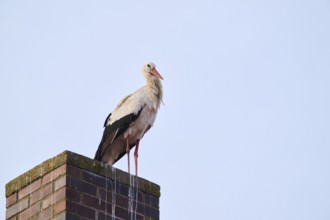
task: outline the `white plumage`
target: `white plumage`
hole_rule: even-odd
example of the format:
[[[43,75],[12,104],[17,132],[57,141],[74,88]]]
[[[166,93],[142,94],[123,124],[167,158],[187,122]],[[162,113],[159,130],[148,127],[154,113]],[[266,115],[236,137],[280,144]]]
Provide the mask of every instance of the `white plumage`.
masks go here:
[[[140,109],[146,104],[150,107],[151,107],[155,110],[159,109],[158,108],[158,103],[155,97],[154,96],[154,92],[149,88],[149,84],[139,89],[132,94],[125,97],[118,105],[114,110],[111,117],[107,121],[107,125],[111,125],[114,122],[128,114],[132,113],[137,114]]]
[[[148,63],[143,66],[143,74],[147,81],[147,84],[130,95],[126,96],[109,115],[106,120],[104,126],[105,128],[101,142],[95,155],[95,159],[105,162],[111,165],[118,161],[126,152],[128,156],[128,170],[130,173],[129,153],[130,149],[136,146],[134,154],[136,170],[136,176],[137,174],[138,166],[137,162],[139,142],[147,131],[153,126],[162,98],[162,87],[160,79],[163,79],[156,69],[154,63]]]

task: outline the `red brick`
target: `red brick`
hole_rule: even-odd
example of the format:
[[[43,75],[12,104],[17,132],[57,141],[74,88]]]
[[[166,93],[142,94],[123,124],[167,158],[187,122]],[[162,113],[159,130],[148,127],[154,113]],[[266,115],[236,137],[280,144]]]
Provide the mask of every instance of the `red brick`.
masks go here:
[[[124,209],[120,207],[116,206],[115,211],[115,216],[121,218],[125,219],[129,219],[128,216],[129,218],[128,214],[128,210],[126,209]]]
[[[27,197],[19,201],[15,204],[11,206],[8,209],[7,207],[6,214],[6,219],[7,219],[15,215],[24,210],[28,207],[29,203],[28,205],[28,199]]]
[[[40,218],[38,219],[46,219],[44,220],[49,219],[53,216],[53,208],[51,207],[48,208],[40,212],[42,213],[39,214]]]
[[[87,206],[90,207],[94,208],[98,210],[105,210],[105,201],[95,197],[90,196],[86,194],[84,196],[83,194],[82,204]]]
[[[55,192],[53,196],[54,198],[53,197],[53,202],[54,204],[61,200],[64,200],[66,197],[66,190],[64,187]]]
[[[8,207],[17,202],[17,193],[15,193],[11,195],[6,198],[6,207]]]
[[[52,205],[54,199],[53,196],[55,195],[48,196],[51,194],[52,190],[52,184],[49,184],[45,186],[38,192],[37,191],[35,195],[34,196],[34,192],[31,197],[30,202],[32,204],[36,201],[42,200],[42,208],[44,209],[48,207],[50,205]]]
[[[133,209],[137,211],[136,212],[143,214],[145,209],[144,207],[144,203],[141,203],[136,200],[133,199],[130,201],[130,198],[122,196],[119,194],[116,195],[116,200],[115,202],[116,206],[121,206],[123,208],[127,208],[129,206],[129,202],[131,202],[133,203]]]
[[[80,216],[67,212],[65,212],[64,215],[62,214],[58,216],[55,217],[59,217],[55,219],[59,220],[61,219],[76,220],[85,220],[85,219],[80,217]]]
[[[18,216],[13,216],[15,217],[12,217],[6,220],[17,220],[18,218]]]
[[[99,188],[98,196],[101,197],[102,200],[107,200],[105,201],[111,202],[113,194],[113,191],[111,190],[106,190],[103,188]]]
[[[98,168],[98,164],[91,168],[87,166],[83,169],[75,156],[68,161],[75,165],[67,164],[63,165],[43,176],[38,176],[30,185],[20,189],[16,194],[9,191],[7,195],[13,193],[5,199],[7,208],[6,214],[7,220],[22,220],[27,219],[31,220],[48,219],[58,219],[83,220],[96,219],[100,220],[105,219],[113,219],[111,216],[113,210],[117,220],[120,220],[133,218],[137,220],[152,220],[159,219],[159,194],[147,189],[143,181],[138,182],[134,180],[134,189],[129,184],[130,176],[124,172],[120,172],[122,176],[117,175],[115,180],[112,180],[113,174],[106,178],[104,176],[104,170]],[[129,202],[133,202],[133,212],[128,212]],[[23,178],[29,178],[28,172]],[[86,161],[86,165],[90,163]],[[115,202],[111,200],[115,198]]]
[[[144,216],[137,214],[136,217],[137,220],[145,220]]]
[[[41,198],[43,198],[51,194],[52,192],[53,194],[53,184],[51,183],[47,185],[44,185],[43,188],[43,197]]]
[[[31,216],[35,215],[40,212],[41,209],[40,205],[41,206],[40,202],[38,202],[36,203],[24,211],[19,214],[19,219],[22,220],[26,220],[31,218]]]
[[[66,200],[63,200],[59,202],[54,205],[54,215],[56,215],[60,213],[65,211],[66,209]]]
[[[83,170],[82,173],[82,179],[88,182],[104,188],[107,187],[111,186],[113,185],[113,181],[110,180],[105,178],[105,177],[99,175],[88,171]]]
[[[69,165],[67,165],[67,174],[74,177],[81,179],[81,173],[83,171],[79,168],[75,166]]]
[[[131,197],[135,200],[138,200],[139,202],[143,202],[145,201],[144,197],[146,197],[143,195],[145,194],[140,191],[136,189],[131,188],[131,189],[129,189],[128,197]],[[131,192],[129,191],[131,190]],[[131,193],[131,196],[130,195]]]
[[[145,203],[150,205],[154,207],[155,208],[159,208],[159,199],[155,197],[150,195],[146,195],[145,199]]]
[[[103,212],[98,212],[98,214],[97,219],[100,220],[108,220],[113,219],[111,214],[113,213],[109,212],[105,213]],[[122,220],[120,219],[116,217],[115,220]]]
[[[41,202],[39,201],[30,207],[31,211],[31,214],[32,216],[36,214],[41,211]]]
[[[109,213],[108,211],[106,214],[102,212],[98,212],[97,220],[98,219],[99,220],[103,220],[112,219],[111,212]]]
[[[142,220],[144,220],[144,217],[134,212],[129,212],[128,214],[128,218],[127,219]]]
[[[79,203],[81,200],[81,198],[82,194],[75,190],[70,188],[66,188],[66,199],[67,199],[71,201]]]
[[[117,184],[116,189],[117,192],[125,196],[128,196],[129,192],[129,187],[124,184]]]
[[[53,204],[53,195],[51,195],[47,197],[42,200],[42,209],[45,209]]]
[[[18,219],[22,220],[26,220],[30,218],[31,217],[30,210],[31,209],[28,209],[24,211],[25,212],[20,213]]]
[[[56,191],[60,188],[64,187],[66,184],[67,176],[63,176],[61,177],[56,180],[55,179],[54,186],[54,191]]]
[[[47,207],[51,206],[61,200],[65,200],[66,196],[66,193],[65,188],[61,188],[61,189],[45,198],[42,201],[42,206],[41,206],[43,210],[49,208]]]
[[[135,209],[135,205],[137,205],[136,210],[138,213],[144,214],[145,210],[144,212],[145,209],[145,206],[141,203],[137,202],[137,204],[135,204],[135,201],[134,203],[134,207]]]
[[[40,188],[41,184],[41,179],[39,179],[33,182],[29,185],[25,187],[18,192],[18,199],[20,199],[26,196],[35,191],[39,188]]]
[[[42,189],[40,189],[38,190],[34,192],[33,191],[30,197],[30,205],[35,203],[36,202],[41,200],[43,196],[42,193]]]
[[[128,197],[120,196],[122,195],[118,194],[116,196],[116,205],[118,205],[124,207],[128,207],[129,200]]]
[[[67,201],[67,211],[72,212],[74,214],[78,214],[80,216],[92,219],[96,218],[95,217],[95,211],[92,209],[88,207],[84,206],[81,205],[73,202]]]
[[[42,177],[42,185],[45,185],[52,182],[53,180],[53,176],[52,178],[53,172],[51,172],[47,174]]]
[[[95,185],[85,182],[79,179],[75,178],[71,176],[67,176],[67,184],[69,188],[75,189],[81,192],[96,196],[97,188]]]
[[[59,177],[65,174],[67,170],[67,165],[65,164],[61,166],[50,172],[44,176],[43,175],[42,181],[42,185],[45,185],[55,180]]]
[[[146,206],[145,208],[144,215],[145,215],[152,218],[153,219],[159,219],[159,210],[157,209],[151,208],[153,207]]]

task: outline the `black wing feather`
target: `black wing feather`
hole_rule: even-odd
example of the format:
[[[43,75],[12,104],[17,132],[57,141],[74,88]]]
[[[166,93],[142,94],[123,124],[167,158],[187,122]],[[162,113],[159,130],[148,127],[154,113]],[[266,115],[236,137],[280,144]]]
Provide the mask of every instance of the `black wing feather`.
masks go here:
[[[106,126],[106,124],[111,115],[111,112],[109,115],[106,119],[104,124],[105,128],[103,134],[103,136],[97,151],[96,152],[94,159],[97,160],[101,161],[104,154],[108,148],[109,147],[111,147],[111,145],[116,138],[120,135],[127,129],[128,129],[131,124],[132,123],[138,118],[143,108],[144,107],[142,107],[137,114],[132,113],[128,115],[127,115],[111,124],[111,125]],[[119,160],[122,156],[122,155],[118,157]],[[129,146],[132,147],[134,146]]]
[[[107,122],[110,117],[111,117],[111,112],[107,117],[104,123],[103,127],[106,127]]]

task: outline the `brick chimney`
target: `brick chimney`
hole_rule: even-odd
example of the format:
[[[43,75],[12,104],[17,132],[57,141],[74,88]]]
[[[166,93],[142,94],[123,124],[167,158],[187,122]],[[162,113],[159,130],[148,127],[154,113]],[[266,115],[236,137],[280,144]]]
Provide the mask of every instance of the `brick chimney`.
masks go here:
[[[77,154],[66,151],[44,162],[23,174],[6,184],[6,220],[13,220],[37,219],[44,220],[48,219],[61,220],[76,220],[83,219],[100,220],[109,219],[118,220],[127,219],[150,220],[159,219],[159,208],[160,186],[149,181],[129,174],[113,167]]]

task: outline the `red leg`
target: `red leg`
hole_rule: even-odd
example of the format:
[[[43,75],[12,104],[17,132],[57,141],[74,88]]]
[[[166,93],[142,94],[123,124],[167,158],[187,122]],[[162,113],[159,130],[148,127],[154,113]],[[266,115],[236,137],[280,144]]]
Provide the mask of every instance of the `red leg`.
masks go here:
[[[138,155],[139,141],[141,140],[137,140],[136,142],[135,153],[134,151],[135,166],[135,175],[138,176]]]
[[[130,175],[130,156],[129,141],[129,137],[127,137],[126,140],[126,150],[128,161],[128,172]]]

